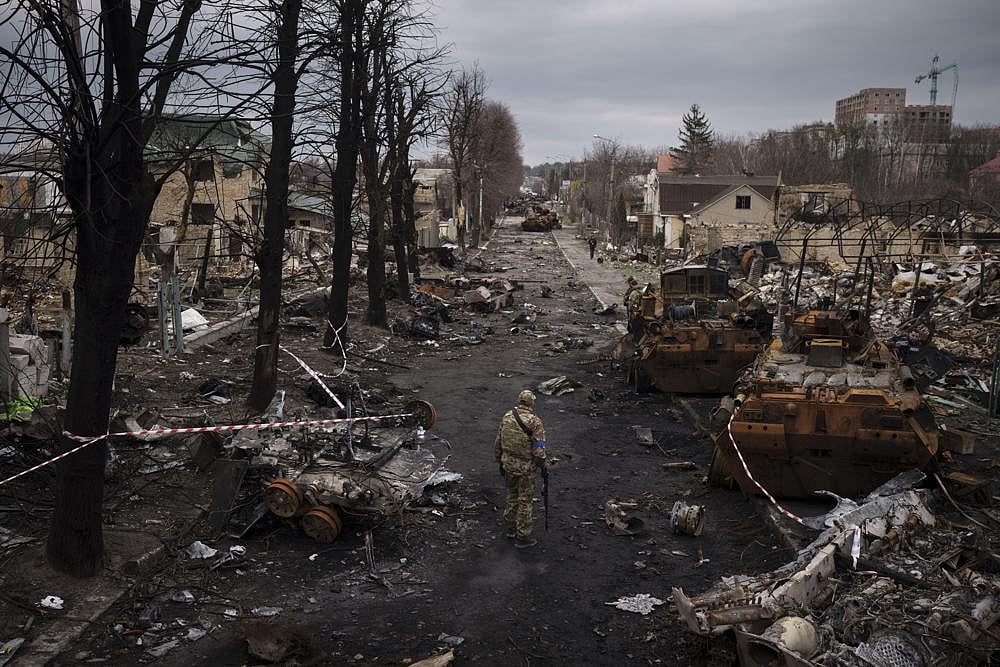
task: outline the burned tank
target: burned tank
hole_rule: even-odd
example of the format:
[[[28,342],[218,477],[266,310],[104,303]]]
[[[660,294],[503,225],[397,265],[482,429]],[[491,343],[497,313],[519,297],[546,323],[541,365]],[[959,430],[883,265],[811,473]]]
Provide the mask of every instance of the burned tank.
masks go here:
[[[727,271],[707,266],[686,266],[662,272],[659,294],[646,294],[641,300],[641,312],[631,314],[628,333],[616,347],[616,357],[628,365],[630,381],[639,389],[651,386],[665,393],[714,394],[730,392],[746,367],[751,364],[770,339],[773,317],[757,303],[745,308],[730,292]]]
[[[749,370],[733,397],[726,397],[713,415],[715,450],[709,474],[711,483],[736,484],[748,493],[762,493],[743,468],[745,464],[756,481],[776,497],[808,497],[823,489],[843,496],[862,496],[904,470],[925,468],[938,452],[938,433],[933,414],[918,391],[912,374],[891,347],[876,339],[860,311],[814,310],[785,317],[783,337],[776,339]]]
[[[554,229],[561,229],[561,224],[557,213],[539,205],[533,205],[530,212],[526,218],[521,224],[523,231],[530,232],[548,232]]]

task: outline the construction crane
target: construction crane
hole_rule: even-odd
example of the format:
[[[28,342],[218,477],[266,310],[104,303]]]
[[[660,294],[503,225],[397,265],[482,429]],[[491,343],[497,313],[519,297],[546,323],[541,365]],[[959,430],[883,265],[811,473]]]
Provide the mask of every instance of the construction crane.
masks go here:
[[[938,76],[943,73],[950,70],[954,70],[955,74],[952,103],[952,107],[954,107],[957,95],[958,81],[958,67],[957,63],[953,63],[942,68],[938,68],[939,55],[935,54],[932,60],[931,68],[926,74],[922,74],[916,77],[915,84],[919,84],[923,79],[930,79],[931,83],[930,96],[930,107],[936,106]]]

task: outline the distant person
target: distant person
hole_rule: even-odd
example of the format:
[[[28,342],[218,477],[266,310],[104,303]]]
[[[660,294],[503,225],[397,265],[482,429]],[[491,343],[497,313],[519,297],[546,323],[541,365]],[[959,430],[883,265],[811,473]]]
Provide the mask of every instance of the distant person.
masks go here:
[[[594,259],[596,249],[597,245],[597,241],[596,237],[592,236],[588,240],[589,251],[590,255],[590,259]]]
[[[532,502],[539,471],[546,465],[545,434],[543,423],[533,410],[535,395],[529,389],[520,392],[516,406],[502,417],[495,440],[495,456],[507,486],[507,496],[503,518],[507,529],[507,537],[515,539],[515,548],[525,548],[533,546],[538,542],[531,537],[533,526],[533,513]]]

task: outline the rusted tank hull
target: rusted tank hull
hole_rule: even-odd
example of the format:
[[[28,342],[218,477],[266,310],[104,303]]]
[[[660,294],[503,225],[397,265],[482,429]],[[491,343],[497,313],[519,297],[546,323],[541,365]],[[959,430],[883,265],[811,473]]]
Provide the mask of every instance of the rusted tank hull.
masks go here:
[[[648,380],[650,384],[665,393],[700,394],[717,394],[731,392],[742,372],[754,359],[759,350],[757,346],[740,346],[748,349],[736,350],[691,350],[689,346],[671,346],[684,349],[661,349],[667,346],[658,346],[651,355],[636,361],[639,370]]]
[[[866,391],[841,402],[821,402],[794,395],[750,396],[737,410],[730,429],[723,427],[715,436],[716,448],[709,475],[713,483],[735,483],[748,493],[759,494],[760,490],[745,474],[733,444],[734,439],[754,478],[772,494],[784,497],[812,497],[816,491],[825,490],[844,496],[862,496],[904,470],[926,468],[937,452],[937,430],[926,406],[913,412],[908,405],[894,405],[888,400],[879,405],[878,392]],[[867,403],[852,402],[851,398],[864,399]]]
[[[529,232],[548,232],[555,228],[555,224],[548,220],[540,218],[529,218],[522,222],[522,231]]]

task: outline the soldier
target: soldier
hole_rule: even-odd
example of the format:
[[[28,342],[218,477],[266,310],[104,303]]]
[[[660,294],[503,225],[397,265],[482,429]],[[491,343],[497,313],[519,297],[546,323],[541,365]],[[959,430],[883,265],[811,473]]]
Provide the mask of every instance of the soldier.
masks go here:
[[[643,326],[643,320],[641,316],[641,303],[643,292],[634,278],[630,277],[628,280],[628,288],[625,295],[625,303],[627,328],[637,342],[641,338]]]
[[[504,414],[499,426],[495,442],[495,455],[507,487],[507,497],[504,514],[508,538],[516,538],[515,547],[526,548],[534,545],[538,542],[531,538],[532,528],[532,502],[537,480],[537,473],[546,463],[544,426],[541,420],[533,411],[535,396],[530,390],[520,391],[517,407]]]
[[[629,277],[627,281],[627,288],[624,294],[623,303],[627,310],[630,306],[630,301],[633,297],[632,294],[639,290],[637,280],[633,277]]]

